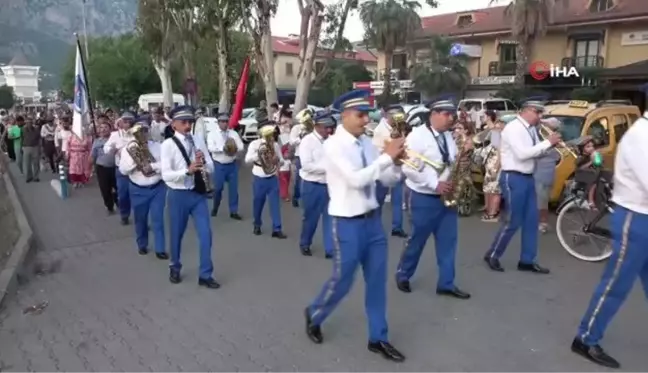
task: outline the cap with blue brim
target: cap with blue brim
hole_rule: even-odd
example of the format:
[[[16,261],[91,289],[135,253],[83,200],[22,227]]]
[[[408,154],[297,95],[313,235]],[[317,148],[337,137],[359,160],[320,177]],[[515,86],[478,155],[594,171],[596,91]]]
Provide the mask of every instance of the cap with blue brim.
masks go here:
[[[326,113],[324,114],[318,115],[318,116],[314,118],[314,121],[315,125],[320,125],[328,128],[329,127],[334,127],[336,124],[333,118],[330,114]]]
[[[169,116],[174,121],[178,120],[179,121],[191,121],[195,120],[195,116],[193,108],[185,105],[186,106],[178,106],[172,109]]]
[[[427,108],[431,111],[456,113],[457,109],[457,106],[452,101],[448,100],[442,100],[438,101],[432,102],[427,105]]]
[[[230,118],[228,114],[224,113],[222,113],[218,115],[217,120],[220,122],[228,122]]]
[[[348,92],[340,96],[333,102],[332,107],[337,110],[341,111],[350,110],[355,110],[363,112],[368,112],[373,110],[368,100],[369,95],[369,91],[360,89]]]
[[[530,100],[528,101],[524,101],[521,106],[523,108],[531,108],[536,110],[540,112],[542,112],[545,110],[545,106],[543,102],[534,100]]]

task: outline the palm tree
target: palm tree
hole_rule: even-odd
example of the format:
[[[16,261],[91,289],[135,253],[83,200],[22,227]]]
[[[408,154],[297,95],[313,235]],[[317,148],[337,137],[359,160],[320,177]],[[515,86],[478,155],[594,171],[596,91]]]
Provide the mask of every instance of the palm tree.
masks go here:
[[[383,93],[383,97],[389,97],[391,85],[390,84],[390,74],[392,63],[392,57],[396,48],[404,46],[408,40],[413,36],[415,32],[421,28],[421,20],[417,12],[421,7],[418,1],[404,0],[369,0],[361,4],[360,11],[360,18],[365,30],[365,42],[370,46],[375,48],[383,53],[385,58],[385,73],[383,77],[384,84]]]
[[[444,93],[458,93],[464,90],[470,82],[470,74],[467,67],[469,57],[462,53],[459,54],[451,52],[453,44],[451,40],[438,36],[434,36],[431,41],[429,51],[425,56],[422,56],[422,62],[417,64],[414,68],[412,74],[412,78],[415,88],[429,96],[434,96]]]
[[[545,35],[549,26],[553,21],[555,13],[556,7],[560,3],[565,10],[569,5],[569,0],[513,0],[507,7],[505,11],[507,18],[511,18],[511,33],[518,43],[516,50],[516,83],[519,85],[524,85],[524,78],[527,72],[530,53],[532,46],[532,41]],[[502,0],[491,0],[490,4],[500,3]]]

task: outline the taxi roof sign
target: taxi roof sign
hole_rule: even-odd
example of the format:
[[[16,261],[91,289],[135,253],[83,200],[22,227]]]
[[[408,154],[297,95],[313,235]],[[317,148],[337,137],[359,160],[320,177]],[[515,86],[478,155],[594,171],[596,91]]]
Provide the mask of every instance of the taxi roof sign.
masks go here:
[[[570,101],[568,104],[569,107],[578,108],[587,108],[589,107],[589,103],[587,101],[577,100],[572,100],[574,101]]]

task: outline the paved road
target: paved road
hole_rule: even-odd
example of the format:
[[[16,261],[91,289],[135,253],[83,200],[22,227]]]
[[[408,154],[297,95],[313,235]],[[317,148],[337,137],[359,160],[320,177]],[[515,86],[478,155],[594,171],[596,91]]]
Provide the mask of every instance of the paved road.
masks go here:
[[[167,283],[167,267],[152,255],[141,257],[135,251],[132,228],[119,226],[117,218],[105,216],[96,187],[79,190],[67,202],[56,198],[47,183],[17,185],[41,243],[32,275],[0,315],[0,371],[349,371],[593,371],[599,368],[568,352],[571,339],[601,270],[601,265],[579,262],[562,251],[553,236],[542,237],[542,263],[553,269],[552,275],[541,277],[510,270],[502,274],[487,271],[480,259],[497,226],[473,218],[461,219],[457,274],[459,286],[474,293],[468,302],[435,296],[436,271],[433,244],[429,244],[410,294],[399,293],[391,281],[389,288],[389,313],[391,341],[409,357],[405,363],[395,365],[367,351],[363,304],[363,284],[360,279],[350,295],[324,326],[326,342],[318,347],[309,342],[303,332],[303,308],[319,290],[331,267],[318,247],[313,258],[299,256],[296,240],[300,225],[300,212],[287,204],[283,205],[284,228],[290,239],[282,241],[251,235],[250,176],[242,171],[241,193],[243,222],[234,222],[223,216],[213,219],[216,278],[224,285],[216,291],[199,288],[195,282],[197,267],[194,233],[187,234],[184,245],[185,281],[178,286]],[[646,303],[640,289],[636,289],[606,335],[605,345],[631,372],[648,368],[648,328]],[[401,239],[390,239],[390,269],[393,273],[402,244]],[[514,268],[519,247],[517,240],[502,263],[508,268]],[[25,308],[45,301],[50,302],[41,314],[22,314]]]

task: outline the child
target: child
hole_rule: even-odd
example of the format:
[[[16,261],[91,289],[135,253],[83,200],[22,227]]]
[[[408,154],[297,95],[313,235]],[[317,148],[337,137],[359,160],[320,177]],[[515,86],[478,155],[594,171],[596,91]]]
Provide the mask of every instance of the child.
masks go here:
[[[576,166],[577,170],[581,170],[585,171],[589,170],[594,171],[595,167],[594,162],[594,158],[596,153],[594,143],[593,137],[586,137],[578,146],[579,156],[576,161]],[[587,190],[588,202],[591,208],[597,210],[595,198],[596,194],[596,182],[592,182],[591,185],[587,186]]]
[[[291,177],[291,162],[290,160],[291,146],[289,142],[290,136],[290,126],[289,121],[284,121],[280,126],[279,143],[281,146],[282,155],[285,161],[279,170],[280,198],[285,201],[291,201],[289,194],[289,189]]]

